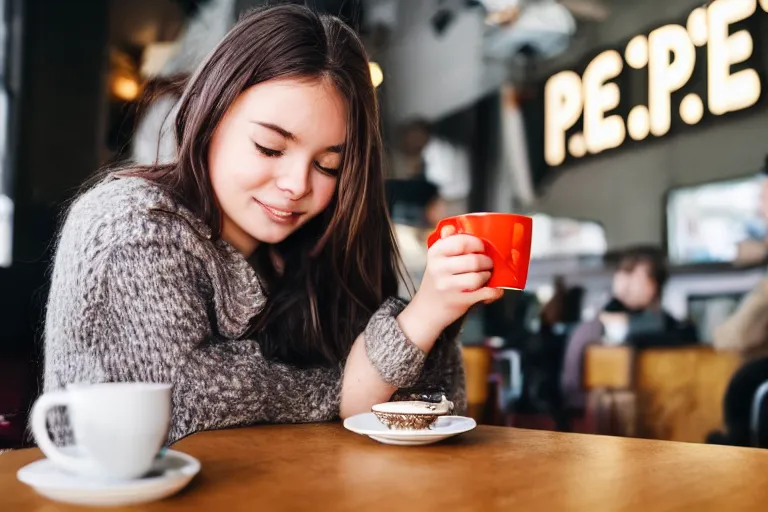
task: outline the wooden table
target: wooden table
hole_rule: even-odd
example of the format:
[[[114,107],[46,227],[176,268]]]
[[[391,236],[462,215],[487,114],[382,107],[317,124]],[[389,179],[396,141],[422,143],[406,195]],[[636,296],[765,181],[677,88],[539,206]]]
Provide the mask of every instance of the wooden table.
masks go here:
[[[768,501],[768,451],[726,447],[479,426],[472,432],[437,445],[416,448],[386,446],[344,430],[340,425],[270,426],[196,434],[173,446],[202,460],[202,471],[184,492],[167,500],[123,510],[162,511],[252,510],[425,511],[495,510],[570,511],[764,510]],[[36,449],[0,454],[0,512],[58,512],[90,509],[60,505],[42,498],[15,479],[17,469],[42,456]]]

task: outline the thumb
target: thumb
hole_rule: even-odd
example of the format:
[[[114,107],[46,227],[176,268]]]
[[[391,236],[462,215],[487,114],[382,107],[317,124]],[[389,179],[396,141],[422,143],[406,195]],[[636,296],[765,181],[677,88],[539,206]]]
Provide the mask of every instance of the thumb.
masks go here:
[[[491,298],[485,300],[484,302],[485,304],[489,304],[494,302],[497,300],[501,299],[504,295],[504,289],[498,288],[489,288],[490,292]]]
[[[497,300],[502,297],[504,292],[503,289],[492,288],[488,287],[484,287],[472,293],[470,299],[473,304],[481,302],[489,304]]]

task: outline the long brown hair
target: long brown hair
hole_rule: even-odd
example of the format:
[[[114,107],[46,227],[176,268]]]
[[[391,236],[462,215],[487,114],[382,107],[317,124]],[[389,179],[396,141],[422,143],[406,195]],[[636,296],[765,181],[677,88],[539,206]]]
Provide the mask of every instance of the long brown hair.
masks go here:
[[[335,17],[317,14],[305,7],[290,4],[256,9],[244,15],[194,73],[183,92],[174,126],[179,155],[176,163],[129,170],[128,174],[142,177],[163,186],[210,226],[216,239],[221,236],[221,214],[212,190],[207,163],[211,136],[228,109],[244,91],[255,84],[279,78],[322,79],[332,82],[348,104],[347,132],[342,166],[334,197],[325,212],[317,216],[277,246],[260,245],[253,259],[267,290],[267,308],[256,317],[248,335],[258,339],[266,356],[298,364],[335,364],[345,358],[355,338],[384,299],[397,293],[399,261],[385,203],[379,109],[363,44],[351,28]],[[283,261],[283,271],[277,272],[272,263],[270,251],[276,251]]]

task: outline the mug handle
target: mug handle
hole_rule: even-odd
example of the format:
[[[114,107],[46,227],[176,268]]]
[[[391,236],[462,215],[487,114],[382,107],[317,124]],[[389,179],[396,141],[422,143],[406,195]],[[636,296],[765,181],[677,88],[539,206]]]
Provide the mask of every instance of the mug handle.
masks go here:
[[[55,391],[46,393],[39,397],[33,407],[31,414],[31,425],[33,434],[42,452],[55,464],[62,468],[78,473],[88,473],[92,468],[90,462],[86,459],[71,456],[63,453],[50,439],[47,427],[47,414],[52,407],[59,406],[66,406],[70,405],[70,397],[66,391]]]
[[[457,233],[460,233],[460,227],[458,223],[455,218],[449,218],[451,217],[440,220],[432,233],[428,236],[427,243],[427,247],[429,248],[440,239],[442,229],[447,226],[453,226]]]
[[[429,248],[440,239],[440,235],[443,228],[447,226],[451,226],[455,228],[457,235],[462,233],[460,225],[455,218],[450,217],[440,220],[434,231],[428,236],[427,243],[427,247]],[[482,237],[478,237],[483,241],[487,251],[495,252],[498,257],[501,261],[506,261],[506,259],[502,257],[501,253],[492,242]],[[506,265],[510,266],[511,265],[508,261]]]

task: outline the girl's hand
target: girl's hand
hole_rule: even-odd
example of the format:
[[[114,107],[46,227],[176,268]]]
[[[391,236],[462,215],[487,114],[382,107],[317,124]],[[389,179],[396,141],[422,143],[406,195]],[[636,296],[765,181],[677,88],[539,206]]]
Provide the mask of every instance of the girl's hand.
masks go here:
[[[454,227],[446,226],[441,230],[441,237],[428,251],[426,270],[419,289],[411,303],[421,308],[423,321],[433,322],[441,327],[441,331],[466,313],[471,306],[482,301],[488,303],[496,300],[504,294],[502,290],[484,287],[490,277],[494,265],[490,257],[484,254],[484,243],[478,238],[470,235],[456,234]]]

